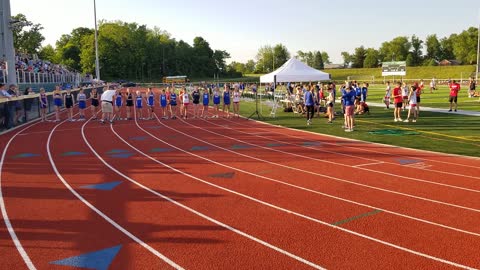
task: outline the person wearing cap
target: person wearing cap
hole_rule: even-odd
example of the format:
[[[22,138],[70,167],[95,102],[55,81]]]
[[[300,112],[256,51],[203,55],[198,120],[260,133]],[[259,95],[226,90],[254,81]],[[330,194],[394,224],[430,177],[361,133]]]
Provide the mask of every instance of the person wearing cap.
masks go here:
[[[102,115],[101,124],[105,123],[105,121],[111,121],[109,122],[113,124],[113,99],[116,94],[116,91],[113,86],[109,86],[107,90],[101,95],[102,107]]]

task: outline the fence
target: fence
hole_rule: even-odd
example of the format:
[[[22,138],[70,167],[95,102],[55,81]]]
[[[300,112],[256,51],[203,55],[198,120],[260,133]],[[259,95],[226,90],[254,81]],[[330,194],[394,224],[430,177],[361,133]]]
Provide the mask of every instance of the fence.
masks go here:
[[[21,70],[16,70],[17,80],[17,85],[24,84],[46,84],[51,83],[55,84],[64,83],[71,83],[77,85],[81,84],[82,78],[80,73],[55,74],[51,73],[30,72],[26,72]],[[0,82],[6,84],[7,76],[7,71],[3,69],[0,69]]]
[[[39,94],[31,94],[9,99],[5,98],[0,98],[0,132],[7,130],[26,123],[34,121],[40,118],[40,105]],[[54,112],[54,108],[53,93],[47,93],[48,106],[46,107],[47,114]],[[71,91],[73,93],[77,102],[77,96],[80,90],[81,89],[76,89]],[[87,98],[93,88],[85,88],[84,91],[87,96]],[[101,94],[102,87],[97,87]]]

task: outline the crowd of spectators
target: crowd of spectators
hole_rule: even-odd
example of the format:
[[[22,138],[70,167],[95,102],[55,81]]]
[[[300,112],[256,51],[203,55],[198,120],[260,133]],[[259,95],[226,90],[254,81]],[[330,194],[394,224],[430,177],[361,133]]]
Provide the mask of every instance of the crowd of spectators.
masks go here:
[[[58,75],[65,75],[75,73],[75,71],[71,70],[64,66],[39,59],[36,55],[32,56],[25,54],[17,54],[15,57],[15,67],[17,71],[20,71],[32,73],[44,73]],[[5,70],[6,68],[6,64],[4,60],[0,60],[0,69]]]

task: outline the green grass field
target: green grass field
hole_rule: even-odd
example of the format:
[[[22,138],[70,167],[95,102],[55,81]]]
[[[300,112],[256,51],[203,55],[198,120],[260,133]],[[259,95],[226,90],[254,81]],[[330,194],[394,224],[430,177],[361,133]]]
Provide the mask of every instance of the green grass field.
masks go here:
[[[383,108],[371,107],[371,115],[357,116],[356,130],[352,133],[347,133],[342,129],[343,121],[343,116],[338,116],[333,124],[328,124],[326,118],[315,118],[313,126],[307,126],[305,117],[292,113],[286,113],[280,108],[277,112],[277,118],[270,118],[270,107],[262,103],[261,110],[264,117],[263,121],[276,125],[280,125],[296,129],[366,141],[425,150],[448,153],[480,157],[480,132],[479,117],[425,112],[421,113],[421,117],[417,123],[397,123],[393,122],[393,110],[386,110]],[[394,136],[390,135],[372,135],[370,131],[386,130],[388,129],[411,131],[415,131],[420,134],[416,135]],[[241,114],[246,117],[256,110],[253,102],[243,102],[241,108]],[[442,99],[433,95],[432,100]]]

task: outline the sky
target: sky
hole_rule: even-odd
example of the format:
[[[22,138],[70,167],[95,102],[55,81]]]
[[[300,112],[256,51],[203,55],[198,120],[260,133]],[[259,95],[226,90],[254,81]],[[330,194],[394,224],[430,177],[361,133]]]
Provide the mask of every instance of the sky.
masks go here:
[[[319,50],[328,52],[333,63],[342,63],[341,51],[353,52],[354,48],[361,46],[379,48],[381,43],[402,35],[409,36],[414,34],[423,39],[430,34],[436,34],[441,37],[460,32],[472,26],[478,27],[480,19],[480,0],[402,0],[398,1],[378,0],[365,0],[361,1],[349,0],[245,0],[239,1],[201,0],[96,0],[97,10],[97,20],[119,20],[144,24],[151,28],[157,26],[168,32],[177,40],[183,40],[191,44],[195,36],[201,36],[208,41],[213,49],[227,50],[232,55],[228,62],[233,61],[245,62],[250,59],[254,59],[259,48],[265,45],[285,44],[293,57],[298,50],[307,51]],[[12,15],[24,13],[30,21],[41,24],[45,28],[42,32],[46,39],[44,43],[54,45],[61,35],[70,33],[73,28],[86,27],[94,28],[93,0],[49,0],[43,1],[21,0],[11,0]]]

